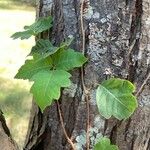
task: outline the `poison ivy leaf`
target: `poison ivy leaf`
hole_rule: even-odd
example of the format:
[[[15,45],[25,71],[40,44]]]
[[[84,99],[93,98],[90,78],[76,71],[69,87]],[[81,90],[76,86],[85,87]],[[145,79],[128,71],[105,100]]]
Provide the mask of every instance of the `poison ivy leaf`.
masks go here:
[[[111,78],[113,79],[110,79],[105,81],[100,85],[99,86],[97,90],[96,97],[97,104],[99,111],[103,117],[104,116],[107,120],[108,119],[112,116],[113,116],[120,120],[123,119],[125,119],[131,116],[132,112],[133,113],[137,106],[137,102],[135,97],[132,93],[134,92],[135,88],[135,86],[130,82],[126,80]]]
[[[48,57],[50,55],[54,54],[58,49],[58,48],[53,46],[51,42],[49,40],[45,40],[41,39],[37,41],[36,44],[32,49],[30,54],[29,55],[39,54],[40,55],[40,59],[42,59]]]
[[[11,37],[14,39],[22,38],[21,39],[21,40],[30,38],[33,34],[34,36],[34,32],[32,30],[28,30],[26,31],[18,32],[14,33]]]
[[[49,71],[45,70],[39,72],[32,77],[32,79],[34,82],[34,83],[31,89],[31,93],[33,93],[35,100],[38,105],[41,109],[42,111],[53,102],[54,99],[57,100],[60,98],[60,88],[62,87],[66,87],[70,86],[70,79],[68,79],[72,76],[67,72],[62,70],[53,70]]]
[[[110,139],[104,137],[95,145],[94,150],[119,150],[117,146],[115,145],[111,145]]]
[[[57,47],[53,46],[51,42],[48,40],[41,39],[37,41],[36,44],[32,49],[30,54],[28,55],[32,55],[36,53],[40,55],[41,56],[40,59],[46,58],[47,57],[51,55],[60,50],[64,50],[68,49],[68,47],[71,43],[73,39],[69,39],[64,42],[61,43],[59,47]]]
[[[27,60],[26,60],[25,64],[21,67],[15,77],[15,78],[20,79],[31,79],[33,75],[37,73],[42,70],[49,69],[52,67],[52,62],[51,58],[48,57],[48,58],[40,60],[40,62],[38,58],[39,58],[39,57],[38,56],[34,57],[37,59]]]
[[[54,68],[66,70],[70,70],[76,67],[81,67],[87,60],[87,59],[82,53],[76,52],[75,51],[71,49],[66,49],[68,50],[62,50],[55,53],[52,57],[54,66],[56,67]]]
[[[13,39],[21,38],[22,39],[27,39],[31,37],[33,35],[35,36],[36,35],[46,30],[47,30],[52,27],[52,17],[48,16],[50,17],[41,18],[36,21],[32,25],[28,26],[26,26],[24,27],[25,31],[19,32],[17,32],[11,36]]]
[[[34,31],[35,34],[37,35],[37,34],[49,29],[50,28],[52,27],[52,17],[50,16],[48,17],[44,17],[40,18],[31,25],[29,26],[25,26],[24,29],[26,30],[30,30]]]

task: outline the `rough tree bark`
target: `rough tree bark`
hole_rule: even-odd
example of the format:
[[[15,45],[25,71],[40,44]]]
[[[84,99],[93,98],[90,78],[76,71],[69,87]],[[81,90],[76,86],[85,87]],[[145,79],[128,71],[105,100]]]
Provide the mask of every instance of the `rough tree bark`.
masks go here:
[[[84,22],[86,46],[85,54],[89,59],[88,63],[84,66],[84,79],[87,89],[89,89],[90,111],[90,148],[92,149],[97,139],[103,136],[109,137],[113,143],[118,145],[121,150],[150,150],[150,96],[149,92],[150,88],[150,83],[148,79],[146,84],[138,97],[139,107],[131,118],[125,121],[118,121],[114,118],[107,120],[100,116],[97,110],[95,99],[95,90],[96,84],[109,77],[113,76],[127,79],[137,85],[137,91],[138,91],[148,76],[150,69],[150,5],[150,0],[84,0],[87,2],[84,6]],[[75,39],[72,47],[79,51],[82,49],[82,36],[80,20],[80,0],[40,0],[37,5],[37,17],[52,15],[54,20],[53,29],[46,36],[44,33],[43,37],[48,36],[56,45],[65,39],[69,36],[73,36]],[[39,110],[35,104],[33,104],[27,137],[25,144],[24,150],[69,150],[70,146],[64,136],[61,126],[56,103],[53,103],[53,105],[45,110],[43,115]],[[81,82],[81,74],[80,70],[76,70],[71,74],[73,75],[72,79],[73,83],[71,88],[63,90],[59,103],[60,103],[62,114],[64,119],[65,127],[69,135],[73,140],[76,146],[77,150],[85,150],[86,123],[87,115],[86,103]]]

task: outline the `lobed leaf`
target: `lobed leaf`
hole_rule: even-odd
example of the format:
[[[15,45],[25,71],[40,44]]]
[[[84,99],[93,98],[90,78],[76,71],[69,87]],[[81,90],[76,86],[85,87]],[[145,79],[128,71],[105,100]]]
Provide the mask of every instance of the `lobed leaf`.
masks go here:
[[[56,67],[54,68],[65,70],[67,71],[72,69],[76,67],[81,67],[87,60],[87,59],[82,53],[78,52],[76,52],[72,49],[66,49],[68,50],[63,50],[59,51],[52,56],[54,66]]]
[[[50,16],[48,17],[44,17],[40,18],[31,25],[29,26],[25,26],[24,29],[27,30],[32,30],[37,36],[37,34],[49,29],[50,28],[52,27],[52,17]]]
[[[34,83],[31,89],[31,93],[33,93],[35,100],[38,105],[41,109],[42,111],[53,102],[54,99],[57,100],[60,98],[60,91],[61,87],[66,87],[70,86],[70,79],[68,79],[72,76],[67,72],[62,70],[44,70],[39,72],[32,77],[32,79],[34,82]]]
[[[46,58],[47,57],[55,53],[58,49],[58,48],[53,46],[51,42],[48,40],[41,39],[37,41],[35,46],[33,47],[32,48],[31,53],[28,55],[32,55],[36,54],[40,55],[40,59]]]
[[[94,150],[119,150],[117,146],[115,145],[111,145],[110,139],[109,139],[105,137],[104,137],[95,145]]]
[[[34,75],[40,71],[42,70],[46,70],[44,69],[49,70],[51,67],[52,69],[52,62],[51,58],[49,58],[43,59],[39,61],[39,56],[35,55],[37,56],[33,58],[35,59],[30,60],[26,60],[25,63],[19,70],[15,77],[15,78],[20,79],[31,79],[33,75]]]
[[[99,86],[96,93],[96,98],[98,109],[102,116],[103,116],[107,119],[108,119],[112,116],[120,120],[123,119],[130,117],[135,110],[137,106],[137,102],[136,97],[132,94],[135,90],[135,86],[130,82],[126,80],[112,78],[112,79],[107,80],[105,81],[100,85]]]
[[[47,17],[41,18],[36,21],[32,25],[28,26],[25,26],[24,29],[26,31],[18,32],[14,33],[11,37],[14,39],[15,39],[19,38],[23,40],[23,39],[27,39],[31,37],[31,36],[35,36],[44,31],[47,30],[52,27],[52,17],[51,16]]]
[[[26,31],[18,32],[14,33],[11,37],[14,39],[16,39],[20,38],[22,40],[30,38],[33,34],[34,36],[34,32],[32,30],[28,30]]]

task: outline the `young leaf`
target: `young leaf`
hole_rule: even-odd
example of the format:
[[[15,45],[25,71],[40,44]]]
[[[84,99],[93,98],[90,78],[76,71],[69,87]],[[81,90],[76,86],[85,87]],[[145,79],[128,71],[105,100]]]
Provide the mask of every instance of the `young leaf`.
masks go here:
[[[29,26],[25,26],[24,29],[26,30],[30,30],[34,31],[35,34],[37,35],[37,34],[49,29],[50,28],[52,27],[52,17],[50,16],[46,17],[44,17],[40,18],[31,25]]]
[[[117,146],[115,145],[111,145],[110,139],[109,139],[105,137],[104,137],[95,145],[94,150],[119,150]]]
[[[48,16],[50,17],[41,18],[36,21],[32,25],[28,26],[26,26],[24,27],[25,31],[19,32],[14,33],[11,37],[14,39],[15,39],[19,38],[23,40],[23,39],[27,39],[31,37],[31,36],[35,36],[40,33],[46,30],[47,30],[52,27],[52,17]]]
[[[68,79],[72,76],[67,72],[62,70],[53,70],[49,71],[45,70],[39,72],[32,77],[32,79],[34,82],[34,83],[31,89],[31,93],[33,93],[35,100],[38,105],[41,109],[43,111],[47,106],[51,105],[51,104],[54,99],[57,100],[60,98],[60,88],[62,87],[66,87],[70,86],[70,79]]]
[[[34,36],[34,32],[32,30],[28,30],[26,31],[18,32],[14,33],[11,37],[14,39],[16,39],[20,38],[22,40],[30,38],[33,34]]]
[[[47,57],[55,53],[58,49],[58,48],[53,46],[51,42],[48,40],[41,39],[37,41],[35,46],[33,47],[32,48],[31,53],[29,55],[39,54],[41,57],[40,58],[42,59]]]
[[[120,120],[123,119],[125,119],[131,116],[132,112],[133,113],[137,106],[137,101],[135,97],[132,93],[136,90],[135,89],[134,85],[130,82],[126,80],[112,78],[112,79],[107,80],[105,81],[100,85],[99,86],[97,90],[96,97],[97,104],[99,111],[103,117],[104,116],[107,120],[108,119],[112,116],[113,116]]]
[[[66,49],[68,50],[63,50],[59,51],[52,56],[54,66],[56,67],[54,68],[60,69],[67,70],[65,71],[70,70],[76,67],[81,67],[87,60],[87,59],[83,54],[79,52],[75,52],[75,51],[71,49]]]
[[[30,54],[28,55],[34,55],[35,53],[40,55],[41,56],[40,59],[46,58],[47,57],[55,53],[60,50],[64,50],[68,49],[68,47],[71,43],[73,39],[69,39],[64,42],[61,43],[59,47],[57,47],[53,46],[51,42],[48,40],[41,39],[37,41],[36,44],[32,49]]]
[[[36,56],[36,59],[28,60],[26,60],[25,64],[21,67],[15,77],[15,78],[20,79],[31,79],[33,75],[39,72],[39,71],[52,68],[52,62],[51,58],[48,57],[48,58],[40,60],[38,58],[40,57]]]

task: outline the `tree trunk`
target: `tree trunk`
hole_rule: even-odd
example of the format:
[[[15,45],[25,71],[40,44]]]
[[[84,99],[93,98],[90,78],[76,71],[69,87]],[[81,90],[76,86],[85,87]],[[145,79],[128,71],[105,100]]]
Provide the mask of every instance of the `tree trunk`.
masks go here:
[[[15,142],[12,138],[10,134],[10,132],[6,124],[6,122],[4,118],[3,114],[0,109],[0,150],[18,150],[18,148]]]
[[[150,150],[150,96],[149,92],[150,88],[149,76],[150,56],[150,0],[85,0],[84,9],[84,14],[83,18],[85,31],[85,55],[89,58],[88,62],[84,67],[84,79],[85,85],[89,92],[88,96],[90,103],[90,149],[93,149],[93,146],[100,137],[105,136],[109,137],[113,143],[118,145],[120,150]],[[103,80],[111,77],[112,76],[128,79],[137,86],[138,100],[139,106],[138,108],[132,117],[124,121],[119,121],[113,118],[106,120],[98,114],[95,97],[95,90],[97,83],[99,83]],[[81,4],[79,0],[39,0],[37,8],[37,17],[52,15],[54,20],[53,29],[47,35],[43,35],[43,37],[48,36],[56,45],[68,37],[73,36],[75,39],[72,45],[77,51],[81,51],[82,47],[82,34],[80,12]],[[64,135],[60,122],[57,104],[53,102],[53,105],[47,108],[42,114],[36,105],[33,104],[27,137],[25,144],[24,150],[67,150],[71,149]],[[63,90],[59,101],[66,130],[69,136],[75,144],[77,150],[82,150],[86,149],[86,135],[87,111],[85,97],[83,90],[81,78],[81,71],[78,69],[72,72],[72,80],[73,82],[71,88]]]

